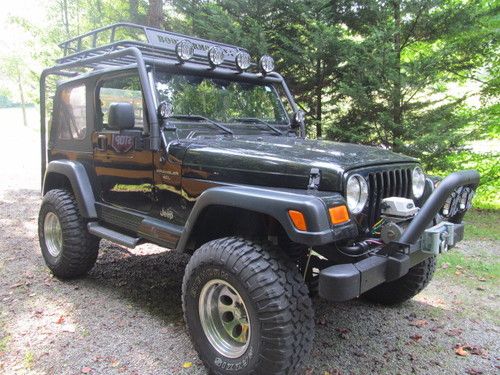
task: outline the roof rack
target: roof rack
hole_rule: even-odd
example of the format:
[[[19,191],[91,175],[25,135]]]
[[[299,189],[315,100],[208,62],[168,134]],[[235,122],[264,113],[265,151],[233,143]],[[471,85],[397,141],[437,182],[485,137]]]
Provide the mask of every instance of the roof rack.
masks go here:
[[[208,50],[216,45],[224,50],[224,62],[219,66],[231,69],[237,69],[235,61],[236,55],[241,51],[248,52],[247,50],[236,46],[216,42],[140,25],[129,23],[116,23],[81,35],[63,42],[59,45],[65,56],[56,61],[59,66],[70,63],[81,63],[80,66],[95,69],[105,66],[121,66],[135,63],[136,59],[129,55],[102,59],[98,64],[93,58],[100,56],[105,56],[111,52],[133,47],[138,48],[145,59],[164,59],[178,62],[176,51],[176,44],[182,40],[187,40],[194,44],[194,55],[188,62],[202,64],[209,67],[208,56]]]

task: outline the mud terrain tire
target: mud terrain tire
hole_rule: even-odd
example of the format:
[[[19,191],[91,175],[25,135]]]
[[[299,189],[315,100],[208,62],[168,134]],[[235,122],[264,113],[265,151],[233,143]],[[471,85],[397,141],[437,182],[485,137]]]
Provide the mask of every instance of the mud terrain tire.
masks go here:
[[[70,279],[85,275],[94,265],[98,255],[99,239],[88,233],[85,220],[81,216],[74,196],[66,190],[55,189],[47,192],[43,199],[39,214],[38,225],[39,242],[46,264],[55,276],[62,279]]]
[[[192,341],[202,360],[212,373],[218,375],[237,374],[294,374],[299,372],[311,347],[314,333],[313,311],[307,288],[295,264],[282,253],[280,249],[268,244],[263,245],[235,237],[214,240],[205,244],[196,251],[187,266],[183,281],[182,293],[184,314]],[[202,323],[202,315],[215,309],[206,309],[203,302],[207,285],[215,290],[222,288],[229,291],[230,295],[214,294],[215,306],[221,301],[225,303],[222,297],[230,301],[232,296],[242,303],[234,304],[247,312],[246,321],[250,322],[245,329],[247,340],[245,346],[238,347],[235,355],[229,356],[225,355],[224,347],[220,350],[212,344],[209,337],[213,337],[207,330],[207,323]],[[224,315],[219,311],[215,315],[214,321],[218,319],[217,314],[223,319]]]

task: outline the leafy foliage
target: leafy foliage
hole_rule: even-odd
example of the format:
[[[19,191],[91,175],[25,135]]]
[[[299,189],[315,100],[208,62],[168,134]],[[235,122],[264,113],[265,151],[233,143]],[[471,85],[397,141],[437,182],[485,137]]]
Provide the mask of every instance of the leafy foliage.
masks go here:
[[[26,18],[16,18],[12,21],[31,36],[29,56],[22,55],[22,61],[36,61],[26,82],[30,92],[36,92],[36,73],[40,66],[47,66],[59,55],[56,45],[63,40],[89,30],[119,21],[128,21],[152,25],[246,47],[255,57],[268,52],[275,58],[278,70],[285,76],[300,106],[307,112],[308,136],[335,140],[376,145],[419,158],[429,168],[440,173],[467,166],[486,169],[480,194],[485,200],[498,198],[493,191],[499,187],[492,182],[496,172],[492,166],[495,155],[482,155],[468,153],[464,147],[473,139],[499,139],[499,114],[500,74],[498,35],[500,29],[499,2],[489,0],[251,0],[176,0],[172,1],[152,0],[48,0],[47,25],[34,25]]]
[[[474,206],[486,209],[500,209],[500,154],[496,153],[488,153],[480,154],[469,151],[464,151],[459,153],[446,156],[446,160],[450,166],[448,169],[440,170],[434,169],[429,172],[443,176],[457,170],[464,169],[477,169],[481,175],[481,184],[477,190],[477,194],[474,200]]]

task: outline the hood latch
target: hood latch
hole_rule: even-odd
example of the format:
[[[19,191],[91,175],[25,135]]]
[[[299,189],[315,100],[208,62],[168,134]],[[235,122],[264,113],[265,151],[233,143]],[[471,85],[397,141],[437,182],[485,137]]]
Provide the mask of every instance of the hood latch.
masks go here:
[[[309,177],[308,189],[317,190],[320,184],[321,178],[321,172],[319,168],[311,168],[310,172]]]

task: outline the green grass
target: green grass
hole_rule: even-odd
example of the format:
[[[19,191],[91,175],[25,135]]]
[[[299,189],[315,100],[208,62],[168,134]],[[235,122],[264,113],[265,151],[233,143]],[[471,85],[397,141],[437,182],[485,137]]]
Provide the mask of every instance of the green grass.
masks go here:
[[[476,254],[473,256],[468,256],[456,251],[451,251],[438,257],[438,264],[439,274],[443,276],[464,276],[485,282],[497,282],[500,278],[500,263],[496,257],[482,254]]]
[[[454,249],[449,252],[438,256],[438,275],[445,277],[459,277],[462,281],[475,284],[484,282],[489,283],[496,283],[500,281],[500,258],[490,252],[470,253],[463,253]],[[464,221],[466,225],[465,230],[465,240],[487,240],[500,241],[500,210],[486,210],[472,209],[465,216]]]
[[[10,340],[10,336],[6,335],[0,339],[0,353],[3,353],[7,351],[8,345]]]
[[[468,211],[464,219],[466,225],[465,230],[465,239],[470,240],[500,240],[500,210],[485,210],[473,209]]]
[[[33,352],[29,351],[27,351],[24,356],[23,360],[23,364],[26,369],[30,370],[33,368],[35,361],[35,356]]]
[[[0,355],[3,353],[7,352],[9,341],[10,343],[10,337],[5,330],[5,325],[4,316],[5,315],[0,313]]]

